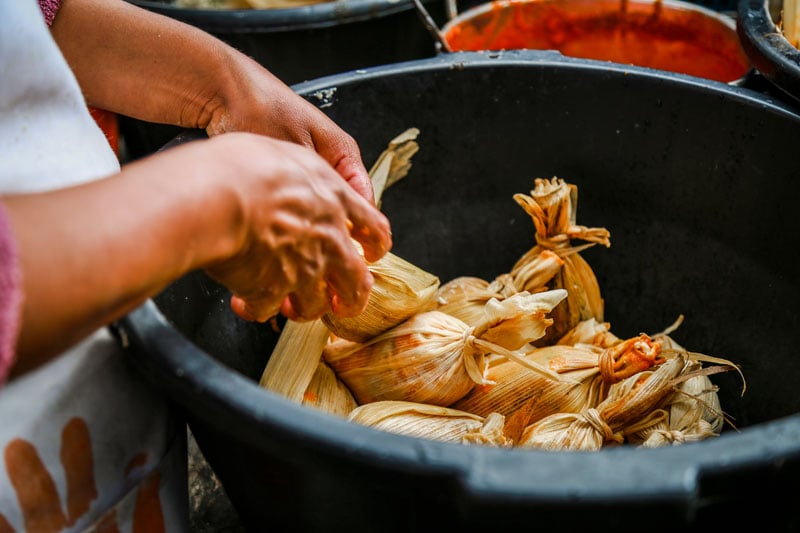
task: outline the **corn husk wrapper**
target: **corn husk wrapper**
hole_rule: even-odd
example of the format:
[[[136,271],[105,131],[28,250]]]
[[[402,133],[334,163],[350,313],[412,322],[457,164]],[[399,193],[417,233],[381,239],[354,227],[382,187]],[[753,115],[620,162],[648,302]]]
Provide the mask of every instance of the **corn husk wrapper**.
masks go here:
[[[489,367],[486,376],[489,383],[476,386],[463,398],[451,405],[451,407],[483,416],[496,412],[508,418],[524,407],[528,407],[528,417],[534,421],[557,412],[578,412],[587,407],[597,403],[599,391],[593,379],[599,372],[597,365],[598,353],[589,347],[551,346],[540,348],[527,354],[526,358],[546,367],[550,359],[561,356],[577,358],[581,360],[593,360],[594,364],[584,365],[589,370],[578,370],[566,373],[560,382],[526,368],[511,361],[507,361]]]
[[[516,444],[520,446],[553,450],[596,450],[607,444],[620,444],[624,442],[624,429],[635,424],[651,415],[665,397],[672,394],[674,385],[686,362],[686,358],[682,356],[675,356],[652,370],[641,372],[611,387],[607,398],[595,408],[590,408],[581,413],[561,413],[549,416],[529,426],[525,430]],[[635,427],[631,432],[640,431],[641,427]]]
[[[341,382],[330,367],[321,360],[303,397],[302,404],[332,414],[346,417],[358,404],[350,391],[343,382]]]
[[[580,322],[557,341],[557,345],[567,345],[586,344],[598,346],[604,348],[608,348],[622,341],[610,331],[610,323],[606,322],[599,322],[594,317]]]
[[[438,304],[437,309],[456,317],[471,325],[479,323],[483,317],[485,305],[492,298],[501,300],[519,292],[518,283],[511,274],[501,274],[490,282],[480,278],[467,276],[456,278],[440,287],[437,297]],[[522,274],[527,282],[525,291],[530,293],[541,292],[548,290],[546,285],[563,265],[563,261],[557,254],[545,249],[540,255],[532,260]]]
[[[374,282],[365,310],[355,317],[338,317],[330,313],[325,315],[322,320],[332,333],[339,337],[356,342],[362,342],[388,330],[416,314],[434,308],[440,283],[438,277],[389,252],[379,260],[367,266],[373,276]]]
[[[503,417],[497,414],[493,414],[486,418],[453,409],[432,405],[401,401],[381,401],[362,405],[355,409],[348,418],[350,421],[389,432],[415,437],[462,444],[476,444],[501,447],[507,447],[512,444],[502,433]]]
[[[560,380],[559,375],[512,351],[543,335],[551,320],[545,315],[566,296],[564,290],[533,294],[521,293],[502,301],[491,300],[487,305],[486,318],[478,327],[472,327],[454,317],[436,310],[415,315],[396,327],[364,343],[358,343],[341,339],[329,344],[323,352],[324,359],[353,393],[359,404],[388,400],[407,401],[444,406],[448,406],[465,396],[475,384],[489,384],[486,375],[486,353],[500,354],[534,371],[556,380]]]
[[[553,311],[554,324],[543,338],[538,341],[538,345],[553,344],[581,321],[594,318],[602,323],[604,312],[604,304],[594,272],[579,252],[595,244],[610,246],[608,229],[602,228],[592,228],[576,225],[577,187],[555,177],[550,180],[537,178],[530,195],[516,193],[513,198],[532,218],[536,231],[536,245],[520,258],[512,268],[511,274],[516,277],[544,250],[551,250],[564,260],[564,265],[548,284],[548,288],[563,288],[569,291],[566,301]],[[572,246],[572,239],[586,240],[588,244],[577,247]],[[526,291],[525,287],[517,288]]]
[[[302,403],[306,391],[319,364],[322,352],[330,337],[330,332],[321,320],[316,320],[305,322],[290,321],[286,322],[275,347],[265,367],[259,382],[260,387],[283,396],[297,403]]]
[[[292,8],[328,2],[334,0],[245,0],[251,9],[277,9]]]
[[[259,383],[261,387],[286,397],[294,402],[301,403],[321,360],[323,349],[332,336],[329,327],[322,319],[305,322],[288,321],[281,332],[279,339],[262,373]],[[378,263],[382,275],[373,274],[382,287],[373,290],[382,296],[389,292],[395,292],[400,299],[396,302],[398,306],[392,314],[382,305],[386,298],[371,302],[379,311],[365,310],[361,315],[379,315],[384,317],[377,327],[382,327],[395,314],[404,315],[414,304],[415,297],[420,309],[426,296],[421,288],[425,284],[434,282],[429,278],[435,278],[396,256],[391,255]],[[410,128],[392,140],[373,166],[369,174],[377,203],[387,187],[405,177],[410,167],[410,157],[418,150],[415,140],[419,130]],[[360,322],[347,320],[342,328],[350,330],[356,328]],[[399,269],[394,276],[386,272],[391,266]],[[373,299],[372,292],[367,307]],[[330,317],[328,322],[336,322]],[[357,241],[352,242],[359,248]]]

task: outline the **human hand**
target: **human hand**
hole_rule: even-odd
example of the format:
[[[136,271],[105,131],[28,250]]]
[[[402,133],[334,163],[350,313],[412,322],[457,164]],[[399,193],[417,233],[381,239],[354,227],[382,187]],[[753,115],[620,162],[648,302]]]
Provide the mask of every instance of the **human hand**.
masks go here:
[[[355,140],[314,105],[296,93],[260,65],[243,55],[236,54],[234,83],[222,84],[230,90],[219,92],[214,99],[216,106],[209,115],[207,124],[202,125],[210,137],[223,132],[240,131],[254,132],[289,141],[314,149],[360,194],[370,201],[374,201],[374,195],[368,174],[362,162],[359,148]]]
[[[200,265],[214,278],[232,291],[231,309],[246,320],[265,321],[279,312],[294,320],[315,320],[330,311],[341,316],[354,316],[363,310],[373,283],[366,261],[375,262],[392,247],[389,221],[375,206],[356,193],[324,160],[312,151],[292,143],[252,134],[232,133],[178,147],[155,157],[172,155],[167,164],[180,166],[184,175],[190,176],[189,187],[207,189],[198,205],[212,197],[221,199],[229,206],[222,206],[228,225],[225,248]],[[206,205],[199,212],[208,213],[219,208]],[[363,246],[363,258],[352,239]]]

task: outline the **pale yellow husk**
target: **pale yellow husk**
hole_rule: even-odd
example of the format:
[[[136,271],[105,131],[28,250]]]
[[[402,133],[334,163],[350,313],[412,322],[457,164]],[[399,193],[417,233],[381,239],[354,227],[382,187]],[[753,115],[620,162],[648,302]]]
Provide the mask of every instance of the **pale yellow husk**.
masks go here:
[[[351,421],[385,431],[415,437],[462,444],[476,444],[501,447],[511,446],[511,442],[502,433],[503,417],[495,413],[486,418],[444,407],[403,401],[381,401],[362,405],[353,410],[347,419]]]
[[[299,403],[303,401],[304,395],[320,362],[323,349],[331,337],[328,323],[338,323],[332,315],[325,322],[321,319],[305,322],[287,321],[259,381],[260,386]],[[378,286],[371,291],[366,310],[361,314],[370,317],[377,315],[385,317],[372,327],[379,330],[389,322],[397,323],[434,300],[438,284],[438,278],[424,272],[393,254],[369,266]],[[419,131],[412,127],[391,140],[369,173],[377,202],[387,187],[405,177],[410,167],[410,157],[417,151],[415,139]],[[362,323],[357,318],[345,320],[342,331],[350,331],[358,329]],[[385,294],[391,292],[400,297],[394,302],[395,308],[389,306]],[[394,275],[390,272],[392,268],[397,269]],[[371,303],[374,309],[369,309]]]
[[[354,317],[338,317],[330,313],[325,315],[322,320],[336,336],[352,341],[361,342],[368,340],[386,331],[418,313],[434,308],[439,287],[439,278],[423,270],[389,251],[381,259],[367,266],[374,278],[374,284],[368,298],[368,302],[363,312]]]
[[[358,343],[340,339],[326,346],[323,355],[324,359],[351,390],[359,404],[385,400],[396,400],[447,406],[462,398],[476,384],[486,384],[486,354],[491,353],[502,355],[536,372],[556,380],[560,379],[557,374],[513,351],[543,334],[549,321],[546,313],[566,296],[564,290],[534,294],[519,293],[501,302],[492,299],[487,304],[487,311],[482,324],[474,328],[454,317],[436,310],[419,313],[388,331],[364,343]]]
[[[302,404],[306,406],[313,407],[328,413],[341,416],[348,416],[350,412],[358,406],[352,394],[345,384],[340,380],[329,366],[321,360],[305,392]]]
[[[534,179],[534,188],[529,195],[519,193],[514,195],[514,199],[531,217],[536,230],[536,245],[520,258],[510,272],[515,277],[527,268],[528,264],[544,250],[549,250],[559,255],[564,264],[548,283],[548,289],[563,288],[570,290],[567,299],[553,311],[552,317],[554,321],[546,336],[539,340],[538,345],[553,344],[581,321],[594,318],[602,323],[604,312],[604,304],[594,272],[579,252],[587,247],[598,243],[608,247],[610,243],[608,230],[604,228],[590,228],[576,224],[577,197],[577,187],[555,177],[549,180],[540,178]],[[573,248],[572,239],[586,240],[589,244]]]
[[[277,343],[264,369],[259,383],[261,387],[286,397],[294,402],[301,403],[307,388],[317,368],[324,347],[327,343],[331,333],[321,320],[305,322],[287,321],[281,333]]]
[[[652,411],[659,409],[659,403],[673,391],[674,380],[684,368],[686,358],[679,355],[668,360],[651,371],[644,371],[634,375],[610,387],[607,398],[596,407],[587,409],[580,413],[561,413],[549,416],[527,427],[517,442],[517,446],[556,450],[596,450],[607,444],[620,444],[624,442],[624,430],[651,415]],[[641,427],[634,427],[632,431],[639,431]]]

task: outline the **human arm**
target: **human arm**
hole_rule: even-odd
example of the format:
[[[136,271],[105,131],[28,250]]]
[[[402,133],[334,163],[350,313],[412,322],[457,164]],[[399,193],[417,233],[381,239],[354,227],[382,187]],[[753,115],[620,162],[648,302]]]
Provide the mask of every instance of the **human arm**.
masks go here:
[[[47,193],[3,196],[3,200],[18,244],[23,286],[22,327],[18,340],[16,373],[35,367],[90,332],[124,315],[185,273],[201,268],[233,291],[232,308],[245,319],[266,320],[280,310],[291,318],[312,319],[330,310],[346,316],[356,314],[364,307],[373,279],[350,237],[362,243],[367,261],[378,260],[391,246],[390,226],[384,215],[343,181],[325,161],[311,151],[294,144],[245,133],[234,133],[182,145],[125,166],[117,176]]]
[[[372,188],[356,142],[315,106],[298,95],[254,60],[206,32],[174,19],[142,9],[123,0],[63,0],[51,27],[53,36],[71,67],[90,105],[143,120],[205,130],[211,136],[230,131],[250,131],[297,143],[314,149],[365,198],[372,200]]]

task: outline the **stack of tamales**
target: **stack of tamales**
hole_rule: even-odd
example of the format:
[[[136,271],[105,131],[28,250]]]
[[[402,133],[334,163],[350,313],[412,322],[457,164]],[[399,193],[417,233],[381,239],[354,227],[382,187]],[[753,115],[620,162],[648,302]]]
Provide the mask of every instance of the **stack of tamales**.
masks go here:
[[[330,315],[309,324],[288,323],[262,376],[261,385],[301,403],[380,430],[416,437],[465,444],[557,450],[592,450],[623,444],[650,447],[679,444],[718,436],[726,421],[709,375],[738,368],[730,361],[686,350],[669,336],[679,323],[660,333],[620,339],[603,320],[604,303],[594,272],[579,252],[597,243],[610,247],[610,233],[604,228],[590,228],[576,224],[577,187],[557,178],[535,180],[530,194],[516,194],[513,198],[531,217],[535,230],[535,245],[514,264],[490,281],[466,274],[441,285],[438,277],[392,254],[370,266],[376,280],[364,313],[344,320]],[[396,138],[376,165],[386,170],[381,176],[373,174],[378,202],[386,184],[399,179],[385,174],[392,167],[408,172],[410,155],[416,152],[416,130]]]

